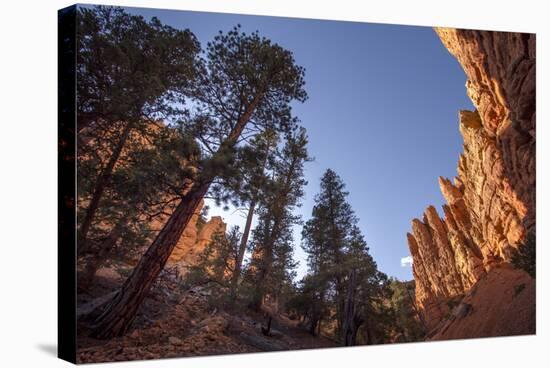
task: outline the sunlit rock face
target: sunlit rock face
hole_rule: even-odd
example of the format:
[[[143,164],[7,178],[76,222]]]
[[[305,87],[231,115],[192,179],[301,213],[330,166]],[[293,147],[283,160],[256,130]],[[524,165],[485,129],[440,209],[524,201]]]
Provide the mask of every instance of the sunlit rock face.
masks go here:
[[[214,235],[218,233],[225,234],[227,225],[223,221],[220,216],[214,216],[204,223],[199,223],[200,213],[204,204],[203,200],[198,207],[192,218],[175,247],[168,261],[168,265],[177,265],[181,273],[185,273],[188,267],[197,264],[200,256],[204,251],[207,245],[211,242]]]
[[[415,278],[417,303],[424,313],[428,329],[435,327],[449,311],[449,300],[464,294],[485,274],[493,268],[509,261],[513,250],[521,245],[527,234],[535,229],[535,115],[535,35],[514,33],[460,30],[441,28],[435,30],[445,46],[459,61],[467,76],[466,90],[477,111],[461,111],[459,115],[459,128],[464,140],[464,150],[459,159],[457,177],[452,180],[439,178],[440,187],[447,204],[442,207],[442,219],[433,206],[427,207],[422,220],[413,219],[411,233],[406,235],[413,260],[413,273]]]

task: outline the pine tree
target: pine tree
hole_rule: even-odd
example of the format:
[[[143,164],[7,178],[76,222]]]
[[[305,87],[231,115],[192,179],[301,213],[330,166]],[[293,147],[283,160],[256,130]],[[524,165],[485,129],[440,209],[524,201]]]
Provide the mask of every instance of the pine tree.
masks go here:
[[[146,144],[137,136],[127,144],[129,149],[120,165],[114,169],[109,187],[105,191],[96,215],[98,226],[93,227],[88,240],[88,247],[80,252],[79,261],[86,264],[85,270],[79,275],[78,286],[81,291],[87,290],[92,283],[97,269],[108,259],[115,259],[115,249],[122,260],[131,259],[137,249],[146,244],[154,233],[149,226],[153,220],[159,220],[171,211],[184,194],[194,175],[193,165],[199,149],[194,141],[176,131],[165,127],[157,129],[154,135],[149,136]],[[83,160],[81,162],[82,175],[79,175],[79,198],[86,198],[87,186],[91,181],[86,177],[84,168],[93,167],[94,159]]]
[[[212,282],[223,288],[230,288],[232,277],[235,271],[235,267],[239,252],[240,240],[242,236],[238,226],[233,226],[227,233],[217,232],[213,234],[211,241],[200,255],[197,263],[190,268],[187,278],[188,283],[192,285]]]
[[[285,144],[273,165],[272,177],[259,202],[258,215],[258,223],[253,233],[253,255],[249,272],[253,287],[253,299],[250,306],[259,311],[264,298],[268,294],[275,299],[281,294],[281,290],[293,280],[292,270],[297,266],[292,258],[293,250],[293,226],[301,222],[300,217],[294,214],[293,210],[300,205],[300,200],[303,195],[303,188],[307,183],[304,178],[303,167],[305,162],[309,160],[307,153],[307,138],[305,129],[301,128],[294,132],[287,135]]]
[[[192,119],[182,121],[180,126],[200,142],[203,153],[197,176],[191,188],[184,196],[120,290],[103,308],[101,315],[96,319],[92,335],[99,338],[108,338],[124,334],[131,324],[144,298],[166,263],[168,258],[200,202],[209,191],[211,184],[231,166],[236,146],[243,140],[267,129],[271,129],[277,132],[287,132],[297,125],[297,120],[292,116],[290,104],[292,100],[304,101],[307,96],[304,90],[303,69],[295,64],[292,53],[255,33],[247,36],[237,27],[227,33],[221,33],[207,46],[206,57],[201,66],[197,81],[192,91],[196,111]]]
[[[342,343],[347,346],[357,345],[359,333],[363,344],[372,344],[381,341],[386,341],[393,328],[394,317],[392,308],[388,303],[392,295],[389,280],[386,275],[378,270],[376,262],[369,253],[369,249],[365,240],[358,227],[354,226],[351,231],[350,244],[342,268],[348,270],[347,276],[344,280],[347,291],[347,298],[343,301],[344,308],[339,332]]]
[[[278,139],[277,135],[273,131],[269,130],[255,136],[249,144],[239,149],[237,153],[236,164],[238,168],[238,172],[234,175],[229,176],[225,182],[225,189],[236,195],[241,206],[247,208],[246,220],[243,232],[240,241],[239,249],[234,271],[232,277],[230,292],[231,298],[234,302],[237,298],[237,289],[240,277],[241,278],[244,256],[249,244],[249,236],[251,232],[253,219],[256,212],[256,208],[262,194],[269,182],[268,174],[273,166]]]
[[[338,328],[341,328],[341,319],[344,301],[344,279],[347,271],[344,267],[344,256],[349,244],[350,231],[358,221],[353,212],[350,205],[346,202],[347,193],[343,182],[333,170],[328,169],[321,179],[321,191],[315,198],[315,204],[312,211],[312,218],[306,222],[302,233],[304,250],[308,255],[308,263],[311,271],[317,282],[320,289],[319,294],[318,307],[314,308],[317,312],[324,309],[328,303],[337,310],[338,320]],[[313,314],[311,322],[314,325],[318,324],[322,316]],[[334,294],[335,297],[328,298],[329,294]],[[310,329],[315,330],[315,325]]]
[[[376,318],[386,311],[381,301],[388,295],[387,277],[377,269],[377,265],[369,253],[369,249],[358,226],[358,219],[347,200],[348,193],[342,180],[333,170],[328,169],[321,178],[320,193],[316,196],[311,218],[304,225],[302,233],[302,246],[308,255],[309,272],[303,283],[302,292],[307,292],[311,304],[307,311],[309,329],[312,334],[319,333],[321,321],[326,320],[336,325],[336,337],[345,345],[355,345],[360,327],[365,325],[363,329],[367,337],[364,341],[372,341],[373,328]]]
[[[395,325],[394,328],[397,341],[409,342],[422,341],[426,333],[426,327],[421,313],[416,307],[414,298],[415,292],[415,281],[400,281],[394,278],[390,278],[390,287],[392,290],[392,296],[390,300],[391,306],[393,310],[394,320]]]
[[[151,126],[160,119],[176,118],[185,112],[176,108],[174,102],[182,99],[196,75],[196,64],[200,46],[193,34],[187,30],[178,30],[162,24],[156,17],[147,22],[143,17],[128,14],[122,8],[97,6],[92,9],[79,8],[77,16],[77,119],[79,164],[81,156],[106,156],[97,162],[95,177],[88,200],[79,202],[79,207],[86,208],[78,219],[78,253],[86,249],[89,231],[95,220],[101,200],[111,181],[113,172],[121,157],[129,139],[135,133],[146,138],[151,132]],[[87,144],[91,141],[97,142],[92,148]]]

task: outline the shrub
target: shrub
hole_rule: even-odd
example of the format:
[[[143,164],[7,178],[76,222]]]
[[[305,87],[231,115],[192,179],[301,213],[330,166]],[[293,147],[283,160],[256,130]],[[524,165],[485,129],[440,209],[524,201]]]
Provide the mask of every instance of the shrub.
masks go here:
[[[536,234],[533,232],[527,236],[525,243],[516,250],[512,256],[511,262],[516,268],[521,269],[527,272],[531,277],[536,278]]]

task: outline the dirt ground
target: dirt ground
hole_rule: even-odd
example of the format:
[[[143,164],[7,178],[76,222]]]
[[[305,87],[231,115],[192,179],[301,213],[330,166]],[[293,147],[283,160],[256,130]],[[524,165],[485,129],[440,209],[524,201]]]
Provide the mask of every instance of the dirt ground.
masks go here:
[[[508,265],[503,265],[492,270],[471,289],[447,320],[443,322],[431,340],[440,340],[521,335],[536,334],[536,299],[535,280],[522,270],[515,269]]]
[[[131,330],[125,336],[108,340],[98,340],[87,337],[85,324],[79,324],[78,352],[77,357],[79,363],[88,363],[114,361],[151,359],[254,352],[336,347],[336,343],[328,338],[312,336],[295,321],[282,314],[273,318],[271,334],[266,337],[261,331],[261,325],[266,326],[266,316],[238,308],[233,311],[219,310],[208,303],[209,291],[203,287],[183,291],[173,279],[165,278],[154,287],[142,306]],[[79,294],[79,305],[83,310],[89,302],[109,293],[116,289],[122,281],[121,277],[110,269],[102,269],[99,273],[97,282],[88,294]]]

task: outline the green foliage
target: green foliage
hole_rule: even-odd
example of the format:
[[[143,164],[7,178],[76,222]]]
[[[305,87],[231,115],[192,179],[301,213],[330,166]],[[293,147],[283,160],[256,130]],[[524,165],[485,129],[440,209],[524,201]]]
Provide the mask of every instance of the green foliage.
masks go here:
[[[512,257],[512,263],[515,267],[523,270],[529,274],[532,278],[536,278],[536,232],[531,232],[527,237],[525,243],[519,247],[517,251],[515,251]]]
[[[317,297],[316,292],[318,289],[314,283],[316,280],[311,275],[307,275],[296,283],[293,288],[289,290],[284,307],[291,319],[302,319],[309,315],[313,306],[316,306],[315,302]]]
[[[256,134],[249,142],[235,149],[233,166],[231,170],[225,170],[218,182],[214,185],[212,190],[218,193],[215,197],[218,201],[218,205],[225,200],[233,199],[235,206],[248,206],[259,201],[263,191],[269,183],[269,176],[274,166],[277,156],[277,146],[280,142],[279,136],[272,130],[266,130],[266,131]]]
[[[118,122],[134,122],[145,117],[149,120],[165,118],[183,113],[173,104],[183,98],[195,77],[197,70],[197,57],[200,50],[200,46],[195,36],[188,30],[178,30],[163,24],[156,18],[147,21],[141,16],[130,15],[121,8],[105,6],[90,8],[79,7],[77,19],[77,87],[78,101],[77,106],[79,130],[91,124],[100,125],[104,122],[108,125]]]
[[[189,268],[189,272],[186,277],[188,285],[197,285],[212,282],[222,287],[227,287],[229,286],[234,269],[235,262],[237,258],[241,234],[237,225],[230,229],[228,233],[217,232],[213,234],[211,241],[200,255],[197,263]]]
[[[353,334],[359,333],[359,342],[361,338],[366,343],[374,343],[373,334],[380,338],[387,330],[382,322],[390,319],[387,315],[391,312],[385,302],[392,295],[387,276],[378,270],[376,264],[370,255],[368,246],[358,226],[358,220],[347,200],[348,193],[342,180],[333,170],[327,169],[321,180],[320,193],[316,196],[311,218],[305,224],[302,233],[302,247],[308,255],[309,274],[302,284],[302,292],[308,293],[304,297],[311,300],[311,305],[307,313],[309,317],[312,331],[320,320],[331,320],[336,324],[335,337],[339,339],[343,331],[346,315],[344,310],[347,304],[352,303],[353,316],[349,317],[359,330],[355,329]],[[355,274],[357,281],[352,284],[350,277],[352,270]],[[349,295],[354,295],[351,301]]]
[[[194,174],[189,170],[192,162],[200,158],[198,147],[190,135],[168,130],[159,118],[167,122],[183,118],[187,113],[179,102],[186,97],[196,73],[200,45],[189,30],[178,30],[162,24],[156,17],[147,22],[143,17],[130,15],[121,8],[98,6],[93,8],[79,7],[77,18],[77,52],[78,190],[79,210],[78,219],[80,228],[86,223],[82,240],[90,247],[82,248],[92,252],[103,243],[116,228],[121,237],[117,243],[126,245],[110,256],[128,257],[136,250],[154,237],[155,233],[148,226],[151,220],[168,212]],[[97,209],[90,204],[94,202],[99,203]]]
[[[295,119],[292,117],[290,103],[293,99],[302,102],[308,97],[304,89],[304,69],[296,65],[292,53],[255,32],[250,35],[240,31],[240,25],[226,33],[220,32],[207,46],[205,59],[194,90],[194,97],[198,104],[198,111],[206,113],[199,116],[203,119],[194,127],[201,137],[209,138],[213,144],[218,138],[209,133],[212,128],[223,131],[229,131],[247,108],[256,102],[257,104],[250,118],[250,130],[271,128],[277,131],[287,131],[295,125]]]
[[[142,252],[144,243],[151,242],[153,251],[146,252],[122,289],[142,300],[164,264],[166,257],[174,243],[174,236],[157,237],[159,224],[165,223],[162,235],[183,232],[184,221],[173,221],[175,214],[191,213],[205,194],[222,205],[258,202],[259,224],[254,236],[254,249],[266,256],[255,268],[261,271],[257,291],[280,295],[291,291],[294,274],[292,227],[300,219],[292,213],[303,193],[303,164],[307,159],[305,132],[292,112],[291,105],[294,101],[304,102],[307,97],[304,87],[304,69],[295,63],[292,53],[257,33],[245,34],[238,26],[226,33],[221,32],[203,50],[190,30],[178,30],[165,25],[155,18],[149,20],[126,13],[121,7],[80,7],[78,19],[78,124],[79,210],[79,238],[82,244],[102,245],[116,237],[114,255],[130,258]],[[241,236],[236,228],[226,234],[217,234],[188,275],[189,283],[196,283],[204,280],[224,291],[235,270]],[[120,300],[110,305],[93,331],[95,335],[105,337],[121,334],[128,328],[135,304]],[[90,252],[100,255],[107,247],[90,247]],[[130,310],[128,315],[117,313],[116,308]],[[279,139],[286,143],[279,148]]]
[[[297,264],[293,259],[294,242],[293,235],[293,226],[301,222],[300,217],[294,214],[294,209],[300,205],[300,201],[303,195],[303,188],[307,183],[304,178],[303,167],[309,159],[307,152],[307,138],[305,129],[301,128],[286,135],[284,146],[274,152],[274,157],[264,178],[265,183],[262,187],[257,197],[258,203],[258,223],[253,232],[252,250],[253,254],[247,276],[248,281],[255,290],[253,305],[257,308],[266,294],[276,298],[283,294],[283,290],[291,288]]]
[[[405,342],[421,341],[424,337],[425,333],[421,318],[415,309],[414,301],[415,291],[415,285],[414,281],[401,282],[396,279],[391,279],[390,284],[391,290],[392,288],[391,306],[394,312],[394,325],[395,335],[399,338],[398,341]]]
[[[256,33],[244,34],[238,26],[226,33],[221,32],[202,50],[195,36],[188,30],[179,30],[163,24],[156,17],[149,20],[130,14],[118,7],[99,6],[91,8],[80,6],[78,16],[78,71],[78,164],[79,236],[86,252],[99,254],[107,240],[117,236],[115,249],[108,251],[109,256],[130,260],[141,252],[143,246],[156,238],[158,223],[151,225],[155,220],[163,224],[191,187],[206,187],[218,204],[252,203],[269,192],[264,186],[272,186],[263,171],[276,172],[274,153],[284,154],[276,148],[280,136],[292,136],[298,129],[298,119],[292,115],[291,104],[294,100],[303,102],[307,97],[304,87],[304,69],[295,63],[292,53]],[[272,274],[291,279],[293,274],[284,268],[290,266],[292,245],[287,235],[278,235],[281,245],[273,251],[273,256],[281,266],[274,267]],[[216,253],[212,260],[221,261],[227,258],[226,250],[237,246],[232,237],[223,237],[213,242]],[[218,264],[203,264],[217,281],[224,281]],[[277,165],[285,165],[282,158]]]
[[[296,129],[298,121],[292,114],[291,105],[292,100],[303,101],[308,97],[304,88],[304,69],[296,65],[291,52],[254,33],[248,34],[241,32],[239,26],[226,33],[220,32],[207,46],[204,59],[200,61],[198,77],[192,88],[193,107],[192,116],[188,119],[181,119],[180,127],[198,140],[203,151],[203,160],[200,166],[201,178],[212,183],[210,195],[222,203],[231,202],[235,203],[246,198],[242,198],[244,190],[234,190],[235,181],[250,165],[246,162],[250,157],[250,148],[257,154],[261,155],[261,142],[254,141],[255,136],[262,133],[269,135],[287,134]],[[245,142],[251,142],[250,147],[246,148]]]
[[[352,242],[352,236],[351,232],[355,227],[358,221],[346,199],[347,193],[343,182],[332,169],[327,169],[321,180],[321,191],[316,196],[311,219],[306,222],[302,231],[303,247],[308,256],[308,264],[312,272],[316,274],[325,273],[337,274],[342,271],[343,254]]]
[[[126,152],[112,172],[111,179],[101,199],[90,237],[91,245],[100,244],[116,226],[122,224],[119,243],[122,247],[111,253],[111,257],[123,259],[132,258],[137,250],[151,240],[156,234],[150,227],[151,222],[169,214],[183,195],[195,175],[193,166],[199,153],[196,143],[188,137],[163,127],[156,128],[149,133],[146,145],[139,141],[128,141]],[[80,201],[85,201],[91,198],[97,175],[86,176],[86,174],[94,171],[95,160],[88,155],[79,157],[79,169],[83,173],[78,177]],[[101,148],[94,147],[99,153]],[[79,206],[79,210],[83,211],[83,206]]]

